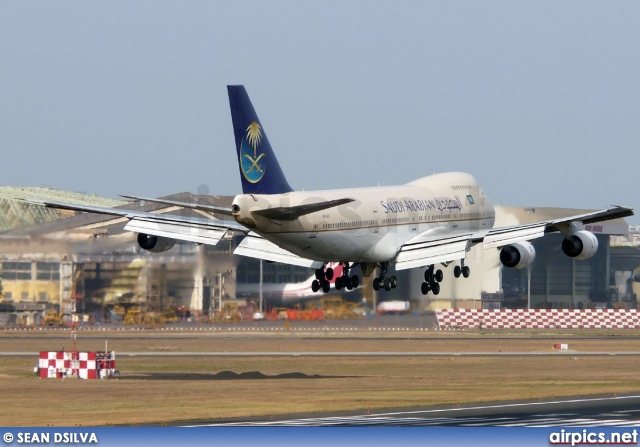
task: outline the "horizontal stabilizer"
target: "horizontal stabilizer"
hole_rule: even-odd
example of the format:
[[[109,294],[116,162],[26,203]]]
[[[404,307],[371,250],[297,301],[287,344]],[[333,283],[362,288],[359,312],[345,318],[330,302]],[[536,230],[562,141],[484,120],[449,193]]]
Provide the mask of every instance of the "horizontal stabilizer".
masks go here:
[[[291,221],[305,215],[319,211],[355,201],[355,199],[345,198],[343,199],[331,200],[317,203],[307,204],[289,207],[278,207],[261,210],[252,211],[252,213],[269,219]]]
[[[323,262],[303,258],[291,253],[254,233],[249,233],[234,250],[234,254],[260,259],[268,261],[294,265],[310,268],[322,268]]]
[[[231,216],[232,212],[230,208],[217,207],[212,205],[204,204],[189,203],[183,202],[159,199],[138,197],[136,196],[120,195],[120,197],[148,202],[153,203],[163,204],[173,206],[178,206],[191,209]]]
[[[226,231],[192,223],[162,222],[141,218],[133,218],[124,228],[124,230],[180,240],[202,244],[215,245],[225,236]]]

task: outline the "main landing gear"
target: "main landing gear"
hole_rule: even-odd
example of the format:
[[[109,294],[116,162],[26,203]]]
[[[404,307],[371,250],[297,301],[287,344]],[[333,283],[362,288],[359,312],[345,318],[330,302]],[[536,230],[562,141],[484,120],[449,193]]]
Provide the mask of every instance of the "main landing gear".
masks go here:
[[[392,289],[397,287],[398,281],[396,276],[392,276],[386,279],[386,275],[388,267],[388,262],[384,262],[380,264],[381,271],[380,275],[373,280],[373,288],[376,292],[382,288],[386,291],[390,291]]]
[[[348,262],[343,262],[343,274],[336,278],[335,285],[335,290],[340,290],[345,287],[348,291],[358,287],[359,283],[359,278],[357,275],[349,276],[349,271],[354,266],[350,266]]]
[[[324,268],[316,269],[315,273],[316,279],[312,282],[311,286],[313,293],[321,290],[325,293],[330,292],[330,282],[334,277],[334,271],[332,267]],[[344,288],[351,290],[359,286],[359,279],[357,275],[349,276],[349,271],[354,266],[350,266],[348,262],[343,262],[343,271],[342,275],[337,277],[335,281],[335,286],[336,290],[340,290]]]
[[[431,291],[434,295],[438,295],[440,291],[440,283],[443,279],[443,273],[441,269],[435,270],[434,264],[427,267],[424,273],[424,281],[421,286],[421,291],[424,296]],[[464,265],[464,258],[461,262],[461,265],[456,265],[454,269],[454,276],[458,279],[461,275],[465,278],[470,277],[470,268]],[[442,264],[446,266],[448,264]]]
[[[436,270],[433,264],[428,266],[424,273],[424,281],[421,286],[421,291],[423,295],[427,295],[430,290],[434,295],[438,295],[440,292],[440,283],[443,279],[443,273],[441,269]]]

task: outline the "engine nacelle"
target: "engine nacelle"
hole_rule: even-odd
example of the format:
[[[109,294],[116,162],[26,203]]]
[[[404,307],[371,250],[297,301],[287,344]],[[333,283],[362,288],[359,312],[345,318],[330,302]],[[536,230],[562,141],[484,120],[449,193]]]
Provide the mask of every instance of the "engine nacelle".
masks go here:
[[[519,242],[503,247],[500,253],[500,261],[504,266],[515,269],[520,269],[528,266],[535,260],[535,250],[532,244],[526,241]]]
[[[154,253],[159,253],[167,251],[175,245],[176,241],[175,239],[167,238],[158,236],[150,235],[143,233],[139,233],[137,239],[138,243],[141,248]]]
[[[595,235],[591,232],[582,230],[577,232],[563,240],[562,245],[562,249],[565,254],[570,257],[578,260],[582,260],[590,258],[597,252],[598,246],[598,241]]]

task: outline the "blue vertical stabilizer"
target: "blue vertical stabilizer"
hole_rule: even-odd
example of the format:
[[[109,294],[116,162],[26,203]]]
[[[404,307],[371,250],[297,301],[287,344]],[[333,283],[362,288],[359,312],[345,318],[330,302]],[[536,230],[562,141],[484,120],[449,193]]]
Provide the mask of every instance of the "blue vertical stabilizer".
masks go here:
[[[292,191],[282,171],[262,126],[252,105],[244,86],[228,86],[229,99],[243,191],[244,194],[280,194]]]

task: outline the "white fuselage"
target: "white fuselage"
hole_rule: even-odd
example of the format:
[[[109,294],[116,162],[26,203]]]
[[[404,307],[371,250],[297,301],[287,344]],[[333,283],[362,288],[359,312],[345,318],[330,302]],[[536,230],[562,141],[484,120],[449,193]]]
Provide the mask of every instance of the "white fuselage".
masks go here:
[[[341,261],[384,262],[393,260],[402,245],[417,235],[429,231],[436,235],[489,229],[493,227],[495,216],[494,208],[473,176],[465,173],[452,172],[433,175],[399,186],[328,190],[324,191],[296,192],[274,195],[243,194],[236,196],[233,203],[240,209],[234,215],[235,219],[268,240],[297,255],[305,258],[325,261]],[[277,207],[288,207],[350,197],[353,202],[305,215],[291,221],[272,220],[252,213],[254,211]]]

